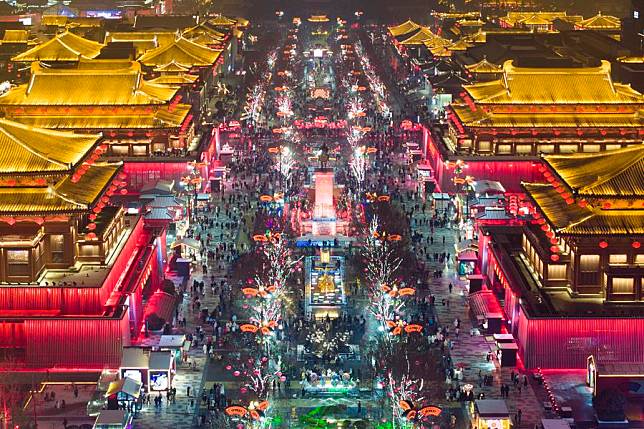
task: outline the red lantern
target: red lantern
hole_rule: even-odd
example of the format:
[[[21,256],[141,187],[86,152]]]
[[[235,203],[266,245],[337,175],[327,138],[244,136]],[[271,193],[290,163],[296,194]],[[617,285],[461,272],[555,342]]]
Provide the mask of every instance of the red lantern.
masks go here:
[[[92,222],[87,225],[87,229],[91,231],[96,229],[97,225],[96,224]]]
[[[555,233],[552,231],[547,231],[545,235],[549,238],[553,238],[555,237]]]
[[[95,214],[99,214],[102,210],[102,208],[98,207],[94,207],[93,211]]]
[[[572,205],[575,201],[574,198],[573,198],[569,197],[571,198],[566,198],[565,201],[568,205]]]
[[[89,214],[88,217],[90,220],[95,220],[97,217],[97,215],[93,213],[91,214]]]
[[[636,241],[632,242],[631,246],[635,249],[639,249],[641,247],[641,243],[639,241]]]
[[[547,231],[549,230],[549,226],[548,225],[544,223],[541,227],[542,232],[543,231]]]
[[[554,254],[550,256],[550,259],[554,262],[555,262],[559,261],[560,257],[558,254]]]
[[[558,244],[558,242],[557,238],[551,238],[550,241],[551,244],[556,245]]]
[[[554,245],[550,247],[551,252],[556,253],[558,253],[560,250],[558,246],[554,246]]]
[[[603,249],[607,248],[609,244],[608,243],[607,241],[603,240],[599,242],[599,247]]]
[[[97,236],[94,232],[90,232],[90,233],[85,234],[85,236],[87,239],[91,239],[92,240],[97,238]]]
[[[109,202],[109,197],[105,196],[103,196],[102,198],[101,196],[101,201],[106,204]]]
[[[128,193],[127,189],[125,188],[124,188],[120,190],[121,195],[124,195]]]
[[[122,180],[126,179],[127,178],[127,174],[123,172],[121,172],[120,174],[119,172],[118,178]]]

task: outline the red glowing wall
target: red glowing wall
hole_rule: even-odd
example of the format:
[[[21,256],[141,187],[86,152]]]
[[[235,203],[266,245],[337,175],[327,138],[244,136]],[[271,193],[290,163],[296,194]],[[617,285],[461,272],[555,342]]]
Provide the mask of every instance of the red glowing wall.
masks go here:
[[[644,362],[644,318],[572,318],[528,319],[521,308],[518,320],[518,340],[525,368],[585,368],[588,355],[594,355],[600,362]]]
[[[25,338],[24,345],[26,366],[34,368],[48,368],[52,367],[69,368],[83,368],[102,369],[106,367],[117,368],[120,364],[122,347],[130,345],[129,326],[129,321],[126,310],[122,319],[69,319],[25,320],[24,325],[24,332]]]
[[[138,162],[134,163],[130,162],[125,163],[123,170],[127,175],[128,186],[128,190],[136,192],[147,183],[153,183],[158,180],[171,180],[178,181],[188,173],[187,166],[187,162],[166,162],[162,163],[158,162]]]
[[[443,166],[437,168],[437,174],[440,187],[445,192],[455,192],[457,189],[453,182],[454,177],[472,176],[476,180],[489,180],[501,182],[507,192],[514,193],[522,193],[521,182],[543,182],[543,177],[537,168],[539,164],[531,161],[495,160],[497,161],[479,161],[465,160],[468,166],[462,173],[455,175],[454,170]]]
[[[146,245],[149,239],[149,235],[144,228],[142,218],[139,218],[132,232],[109,272],[101,285],[89,285],[74,287],[50,287],[36,286],[0,287],[0,314],[7,316],[18,316],[41,315],[54,316],[58,314],[87,315],[100,315],[103,311],[103,307],[113,290],[131,255],[136,253],[138,247]]]

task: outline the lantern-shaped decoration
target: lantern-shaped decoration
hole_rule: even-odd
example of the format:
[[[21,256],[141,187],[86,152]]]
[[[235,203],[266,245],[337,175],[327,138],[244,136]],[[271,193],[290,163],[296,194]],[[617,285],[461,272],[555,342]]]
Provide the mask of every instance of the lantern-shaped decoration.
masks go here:
[[[608,243],[606,240],[601,240],[603,241],[600,241],[598,245],[599,245],[599,247],[603,249],[607,248],[609,244]]]

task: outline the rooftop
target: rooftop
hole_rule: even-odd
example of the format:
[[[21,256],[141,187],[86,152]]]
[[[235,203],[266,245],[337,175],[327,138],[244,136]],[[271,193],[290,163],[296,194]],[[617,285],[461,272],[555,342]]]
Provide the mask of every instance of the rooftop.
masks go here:
[[[48,130],[21,124],[4,119],[0,119],[0,145],[3,149],[0,153],[0,175],[46,174],[67,173],[82,161],[85,156],[97,143],[101,139],[101,135],[88,135]]]
[[[0,96],[0,105],[45,106],[95,106],[136,105],[165,104],[174,96],[177,90],[163,85],[151,84],[144,80],[139,63],[119,60],[96,60],[89,63],[80,63],[76,68],[47,68],[34,61],[32,65],[30,82],[13,88]]]
[[[420,25],[410,20],[408,20],[398,26],[390,27],[389,28],[390,33],[395,37],[407,34],[421,27]]]
[[[166,65],[172,61],[185,67],[204,66],[208,66],[214,64],[219,57],[222,51],[213,49],[193,42],[183,37],[179,37],[171,43],[148,51],[139,58],[139,61],[146,66],[157,66]]]
[[[644,209],[615,209],[607,210],[587,204],[581,207],[578,202],[569,203],[555,187],[550,184],[523,184],[524,188],[557,233],[561,235],[589,235],[596,236],[617,235],[644,235]]]
[[[12,61],[20,62],[43,61],[77,61],[82,58],[89,59],[98,56],[104,45],[100,43],[85,39],[68,31],[66,31],[55,36],[51,39],[28,50],[12,58]]]
[[[516,67],[511,59],[503,63],[503,77],[499,80],[469,85],[464,85],[464,89],[477,103],[486,104],[636,104],[644,104],[644,96],[627,85],[613,82],[610,74],[611,70],[610,62],[602,61],[600,67],[569,68],[565,67],[557,68]]]
[[[557,175],[575,195],[590,197],[623,197],[642,198],[644,194],[644,144],[606,152],[594,153],[580,153],[573,155],[551,155],[543,156],[544,160]]]

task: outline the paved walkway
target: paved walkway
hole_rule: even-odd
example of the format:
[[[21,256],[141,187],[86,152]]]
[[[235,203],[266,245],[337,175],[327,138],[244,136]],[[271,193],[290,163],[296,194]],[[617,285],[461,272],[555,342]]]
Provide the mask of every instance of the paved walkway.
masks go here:
[[[511,385],[510,394],[506,401],[513,418],[519,408],[522,413],[521,424],[514,427],[532,428],[543,416],[543,408],[529,384],[526,389],[521,382],[521,392],[512,385],[511,378],[511,371],[517,372],[516,368],[500,368],[498,361],[494,360],[488,362],[486,358],[487,353],[494,350],[494,342],[491,337],[480,335],[471,336],[470,331],[473,326],[469,313],[466,296],[465,282],[456,276],[453,262],[447,265],[436,262],[428,261],[430,292],[436,296],[436,305],[435,312],[440,326],[450,326],[450,338],[455,342],[450,354],[454,363],[465,363],[464,376],[461,384],[471,384],[475,386],[475,392],[484,393],[486,399],[501,399],[500,388],[501,383]],[[436,228],[434,235],[434,243],[427,246],[429,254],[446,252],[451,254],[453,261],[458,230],[450,228]],[[479,371],[484,375],[493,375],[493,385],[479,387]],[[413,227],[413,231],[422,234],[425,238],[430,232],[430,226]],[[460,337],[454,337],[454,328],[453,323],[457,317],[461,320]],[[443,269],[443,277],[435,278],[430,274],[436,269]],[[454,286],[451,294],[449,290],[450,282]],[[441,305],[444,298],[450,305]],[[445,236],[445,244],[442,243]]]

